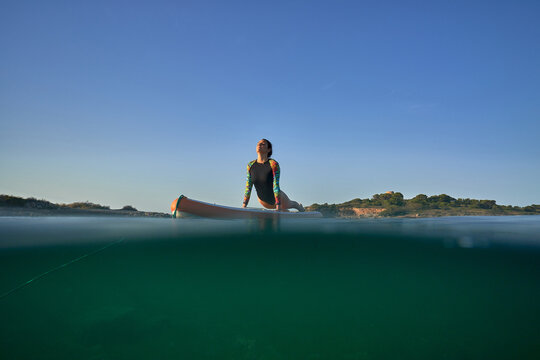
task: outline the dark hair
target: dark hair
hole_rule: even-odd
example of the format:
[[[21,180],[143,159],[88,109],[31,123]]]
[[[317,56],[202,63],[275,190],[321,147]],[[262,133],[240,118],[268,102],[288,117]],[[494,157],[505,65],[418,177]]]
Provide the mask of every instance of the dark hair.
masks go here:
[[[268,146],[269,152],[268,151],[268,156],[269,158],[272,154],[272,145],[270,141],[264,138],[262,140],[266,141],[266,142]]]

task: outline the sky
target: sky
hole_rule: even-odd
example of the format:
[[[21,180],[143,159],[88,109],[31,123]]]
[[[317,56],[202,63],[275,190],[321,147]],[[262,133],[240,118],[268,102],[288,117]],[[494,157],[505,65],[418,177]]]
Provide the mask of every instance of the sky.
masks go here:
[[[525,205],[540,203],[540,1],[187,1],[0,1],[0,194],[40,198],[59,203],[86,201],[118,208],[128,204],[140,210],[168,212],[171,202],[181,194],[194,199],[231,206],[242,206],[247,163],[256,157],[255,146],[260,138],[269,139],[281,168],[281,188],[293,199],[307,205],[315,203],[338,203],[391,190],[410,198],[420,194],[496,200],[498,204]],[[253,195],[249,206],[260,207]]]

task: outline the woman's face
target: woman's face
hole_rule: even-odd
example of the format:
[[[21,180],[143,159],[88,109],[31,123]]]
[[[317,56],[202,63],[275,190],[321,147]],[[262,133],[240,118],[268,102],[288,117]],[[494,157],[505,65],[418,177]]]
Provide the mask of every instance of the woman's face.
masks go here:
[[[268,144],[265,140],[260,140],[257,144],[256,151],[262,155],[267,155],[269,151]]]

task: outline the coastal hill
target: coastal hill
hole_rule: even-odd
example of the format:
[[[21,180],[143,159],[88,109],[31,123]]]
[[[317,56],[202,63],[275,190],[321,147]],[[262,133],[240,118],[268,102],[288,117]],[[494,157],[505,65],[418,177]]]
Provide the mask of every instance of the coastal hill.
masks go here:
[[[139,211],[135,208],[129,205],[124,206],[122,209],[110,209],[110,207],[88,202],[77,202],[69,204],[57,204],[44,200],[40,200],[33,198],[24,198],[7,195],[0,195],[0,216],[60,216],[64,215],[77,216],[93,215],[98,216],[102,215],[123,216],[156,217],[170,217],[170,215],[164,213]]]
[[[498,205],[495,200],[483,200],[455,198],[445,194],[429,196],[420,194],[411,199],[404,199],[402,193],[389,191],[388,192],[374,195],[369,199],[355,199],[339,204],[314,204],[305,208],[309,211],[319,211],[326,217],[344,217],[348,218],[367,217],[427,217],[450,216],[470,216],[515,215],[540,215],[540,205],[532,205],[523,207],[507,205]]]

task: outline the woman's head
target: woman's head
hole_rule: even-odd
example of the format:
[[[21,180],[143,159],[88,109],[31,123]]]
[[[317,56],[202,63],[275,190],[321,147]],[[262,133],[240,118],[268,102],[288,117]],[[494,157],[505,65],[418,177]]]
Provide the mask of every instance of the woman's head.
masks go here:
[[[272,145],[270,141],[266,139],[262,138],[257,144],[257,153],[264,154],[266,154],[268,158],[269,157],[272,155]]]

